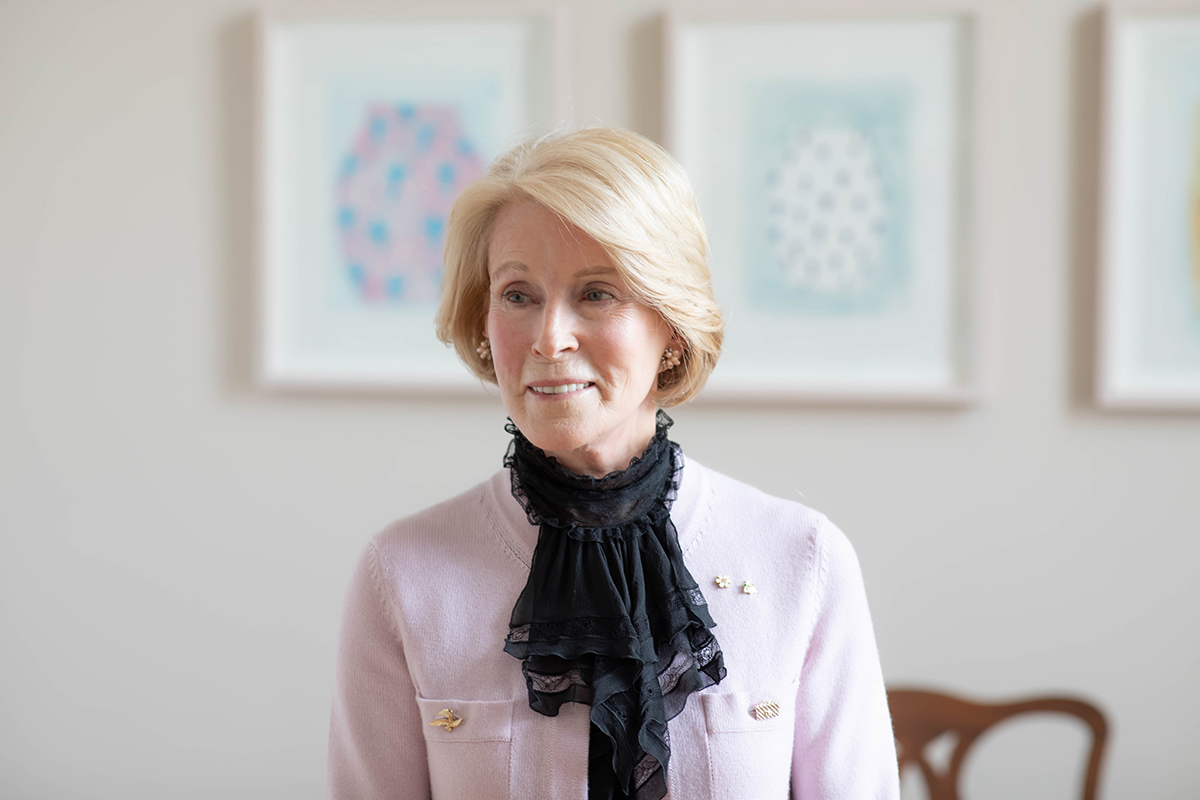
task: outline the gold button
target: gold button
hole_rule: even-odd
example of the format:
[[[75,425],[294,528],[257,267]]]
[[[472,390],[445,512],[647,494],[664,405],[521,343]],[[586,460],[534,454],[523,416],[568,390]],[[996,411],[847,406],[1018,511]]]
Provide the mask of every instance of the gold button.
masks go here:
[[[756,705],[753,710],[754,715],[757,720],[765,720],[777,717],[779,714],[780,708],[777,702],[773,701],[765,701]]]

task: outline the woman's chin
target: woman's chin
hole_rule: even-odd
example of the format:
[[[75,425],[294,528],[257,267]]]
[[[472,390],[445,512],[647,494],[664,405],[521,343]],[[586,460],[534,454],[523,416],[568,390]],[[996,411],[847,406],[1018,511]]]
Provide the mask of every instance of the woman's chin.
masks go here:
[[[596,400],[598,391],[593,387],[562,394],[548,395],[539,394],[529,390],[507,406],[509,415],[520,430],[533,444],[544,450],[551,449],[541,442],[555,442],[554,450],[566,441],[573,442],[575,447],[586,443],[587,431],[595,432],[596,421],[602,410]]]
[[[514,416],[514,421],[521,432],[532,444],[550,455],[569,453],[589,446],[592,432],[586,424],[586,419],[573,419],[568,416],[560,416],[548,419],[539,414],[536,418],[530,418],[531,415],[522,415],[526,418],[519,421]]]

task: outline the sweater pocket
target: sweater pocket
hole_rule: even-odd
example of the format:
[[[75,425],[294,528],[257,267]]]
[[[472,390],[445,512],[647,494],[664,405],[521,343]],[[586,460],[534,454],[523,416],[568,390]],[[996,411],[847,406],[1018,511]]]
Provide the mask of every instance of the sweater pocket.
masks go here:
[[[745,692],[705,693],[700,695],[704,712],[712,796],[726,798],[753,798],[757,800],[788,799],[794,734],[796,685],[792,685],[778,692],[752,696]]]
[[[507,800],[510,796],[510,774],[513,701],[471,701],[448,699],[430,699],[418,697],[417,701],[424,721],[423,730],[426,745],[433,800],[464,800],[469,797],[484,800]]]

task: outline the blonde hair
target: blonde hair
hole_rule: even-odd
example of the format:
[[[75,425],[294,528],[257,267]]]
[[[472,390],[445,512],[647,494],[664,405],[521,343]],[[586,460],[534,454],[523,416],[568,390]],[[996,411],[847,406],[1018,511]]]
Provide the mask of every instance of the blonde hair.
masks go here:
[[[438,338],[454,346],[461,360],[481,379],[496,383],[493,365],[476,352],[483,336],[489,293],[488,252],[495,216],[507,205],[531,199],[587,234],[603,247],[639,300],[662,315],[684,346],[680,365],[658,375],[656,403],[666,408],[690,401],[701,389],[719,358],[723,339],[723,320],[712,294],[705,231],[686,173],[664,149],[636,133],[613,128],[588,128],[528,141],[497,158],[482,177],[467,187],[456,200],[448,218],[442,278],[443,296],[435,319]]]

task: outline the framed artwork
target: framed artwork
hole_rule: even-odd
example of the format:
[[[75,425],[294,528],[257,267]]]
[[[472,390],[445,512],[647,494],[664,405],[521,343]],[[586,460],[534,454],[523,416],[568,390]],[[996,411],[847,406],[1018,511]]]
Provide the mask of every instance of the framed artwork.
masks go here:
[[[496,155],[523,139],[547,130],[566,116],[567,83],[562,43],[565,19],[556,11],[506,11],[501,4],[478,9],[416,10],[346,6],[300,6],[264,12],[258,20],[259,91],[259,251],[261,282],[261,381],[275,387],[396,389],[410,391],[483,391],[449,349],[435,338],[433,321],[438,296],[445,222],[456,194],[479,175]]]
[[[1129,9],[1111,5],[1107,10],[1105,39],[1104,184],[1100,226],[1096,384],[1098,405],[1112,408],[1200,410],[1200,5]]]
[[[667,25],[667,145],[690,173],[709,232],[714,292],[727,317],[726,348],[705,395],[749,399],[949,405],[969,404],[977,397],[977,278],[972,254],[970,173],[976,41],[974,16],[953,12],[908,16],[787,13],[773,16],[689,9],[673,14]]]

